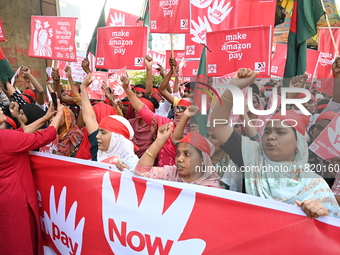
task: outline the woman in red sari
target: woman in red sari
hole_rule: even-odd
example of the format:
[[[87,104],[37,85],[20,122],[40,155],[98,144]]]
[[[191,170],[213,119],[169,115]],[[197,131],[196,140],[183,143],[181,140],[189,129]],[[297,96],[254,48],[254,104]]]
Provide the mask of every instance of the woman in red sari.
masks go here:
[[[42,237],[40,229],[40,220],[38,210],[37,192],[34,183],[30,166],[29,155],[29,150],[35,150],[53,141],[56,137],[58,127],[63,114],[64,107],[58,103],[58,112],[48,128],[32,133],[23,133],[24,129],[14,130],[0,130],[0,228],[0,254],[14,254],[18,255],[39,254],[43,254],[42,245]],[[0,109],[0,126],[5,120],[5,116]]]

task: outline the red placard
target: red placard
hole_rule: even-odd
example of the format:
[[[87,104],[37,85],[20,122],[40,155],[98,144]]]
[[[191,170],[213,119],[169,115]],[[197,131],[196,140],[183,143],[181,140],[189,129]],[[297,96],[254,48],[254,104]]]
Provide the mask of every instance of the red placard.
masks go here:
[[[177,65],[179,65],[184,57],[185,57],[185,51],[183,50],[174,50],[174,56],[177,62]],[[169,70],[170,68],[169,60],[172,56],[172,52],[171,50],[167,50],[166,53],[166,69]]]
[[[148,38],[148,27],[103,27],[99,28],[98,27],[97,40],[98,41],[96,55],[96,68],[113,69],[120,69],[125,65],[127,69],[136,70],[144,69],[144,57],[146,54]]]
[[[30,46],[28,54],[29,58],[30,57],[59,60],[73,62],[77,62],[76,54],[75,37],[76,29],[75,31],[76,22],[77,18],[50,16],[31,16],[31,35]]]
[[[40,153],[31,156],[31,164],[38,196],[41,227],[45,247],[45,254],[53,254],[51,250],[58,254],[181,254],[196,254],[211,255],[232,254],[243,255],[255,250],[257,254],[290,254],[294,246],[294,254],[337,254],[340,248],[338,237],[340,233],[340,219],[327,216],[309,220],[299,207],[285,203],[239,193],[196,185],[138,177],[126,172],[112,171],[115,166],[96,162]],[[301,242],[301,237],[308,237],[308,242]]]
[[[162,33],[177,34],[175,33],[184,34],[190,32],[190,0],[152,0],[154,1],[149,1],[150,5],[150,33]]]
[[[196,77],[198,72],[199,62],[200,61],[186,61],[183,67],[182,68],[182,76],[185,77]]]
[[[211,52],[207,51],[207,61],[208,65],[207,70],[207,75],[211,77],[218,77],[235,71],[242,67],[251,69],[259,73],[259,77],[267,77],[270,75],[271,53],[271,47],[272,43],[271,30],[271,26],[260,26],[256,27],[252,27],[228,30],[207,33],[207,43]]]
[[[329,161],[333,158],[338,157],[340,156],[340,114],[338,114],[330,123],[320,134],[316,139],[310,146],[309,149],[316,153],[319,156],[324,159]]]
[[[334,83],[332,71],[332,64],[337,56],[336,51],[333,45],[329,30],[328,28],[319,28],[318,32],[319,36],[318,49],[321,52],[320,55],[317,71],[317,90],[318,90],[331,95],[333,94],[333,87]],[[334,36],[335,41],[337,45],[340,45],[340,28],[332,28],[332,32]]]
[[[87,88],[88,95],[90,99],[97,100],[105,100],[105,93],[103,89],[102,88],[102,82],[104,81],[106,82],[108,77],[108,73],[104,72],[92,72],[92,78],[93,80],[90,86],[88,87]]]
[[[284,72],[286,60],[287,52],[287,45],[285,44],[276,44],[275,52],[274,53],[272,58],[271,69],[271,75],[282,77],[284,76]]]
[[[119,99],[125,98],[126,94],[122,86],[122,81],[121,83],[120,79],[122,76],[126,76],[126,69],[125,67],[120,70],[119,70],[112,74],[108,77],[108,83],[110,87],[113,91],[113,94],[118,96],[118,100]]]
[[[265,25],[274,25],[275,16],[276,0],[232,0],[228,1],[222,0],[191,0],[191,23],[190,38],[186,39],[186,47],[196,47],[195,54],[189,54],[192,58],[199,58],[202,50],[200,43],[206,43],[206,34],[209,32],[237,28]]]
[[[72,70],[72,77],[75,82],[82,82],[86,75],[87,74],[83,71],[82,64],[83,59],[84,61],[85,55],[86,54],[78,53],[77,54],[77,62],[73,62],[57,61],[57,66],[59,67],[59,71],[61,79],[63,79],[68,80],[68,79],[64,71],[65,67],[69,64]]]
[[[4,30],[2,22],[2,20],[0,17],[0,41],[6,41]]]
[[[140,19],[140,17],[126,12],[111,8],[110,9],[106,24],[106,26],[141,26],[144,24],[143,23]]]
[[[311,83],[313,79],[316,75],[317,70],[318,66],[318,62],[319,58],[321,52],[309,49],[307,49],[307,60],[306,71],[308,74],[308,78],[306,82],[309,83]]]

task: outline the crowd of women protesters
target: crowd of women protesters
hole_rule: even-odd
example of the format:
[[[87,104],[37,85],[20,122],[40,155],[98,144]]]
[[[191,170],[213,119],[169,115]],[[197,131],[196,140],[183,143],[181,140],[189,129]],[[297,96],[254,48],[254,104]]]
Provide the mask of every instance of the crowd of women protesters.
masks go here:
[[[170,59],[170,69],[167,74],[161,66],[159,70],[163,78],[161,84],[153,84],[151,75],[153,60],[145,56],[146,76],[145,85],[131,84],[127,76],[121,76],[121,83],[127,97],[117,101],[114,93],[104,81],[101,88],[105,91],[106,101],[89,100],[88,89],[93,80],[87,58],[83,62],[83,69],[87,74],[80,86],[76,86],[69,65],[64,71],[68,78],[68,90],[62,86],[58,68],[52,71],[53,84],[47,84],[45,89],[58,95],[57,110],[48,100],[41,85],[33,76],[28,67],[22,66],[18,79],[25,78],[27,87],[22,93],[12,83],[1,84],[0,137],[0,234],[0,255],[5,243],[9,254],[25,254],[10,252],[17,249],[12,240],[20,241],[20,249],[28,254],[41,253],[39,244],[40,239],[38,205],[29,159],[29,151],[36,150],[56,140],[52,153],[63,156],[103,162],[113,156],[118,157],[117,169],[130,172],[143,177],[200,185],[244,193],[299,206],[311,218],[326,216],[340,217],[339,207],[340,199],[340,173],[327,171],[328,167],[339,170],[340,158],[334,158],[329,162],[310,151],[308,147],[337,115],[340,109],[340,57],[333,62],[334,88],[332,97],[315,90],[312,84],[306,84],[306,74],[292,78],[289,86],[309,89],[312,94],[311,100],[302,105],[310,112],[311,116],[305,115],[293,106],[289,106],[286,115],[282,115],[280,104],[271,116],[259,116],[249,111],[247,105],[237,124],[210,125],[214,119],[230,120],[234,99],[228,88],[221,95],[221,102],[216,102],[208,122],[209,115],[200,114],[200,107],[194,105],[195,82],[179,84],[178,66],[174,59]],[[241,67],[228,84],[243,89],[251,86],[253,93],[247,95],[252,98],[254,109],[261,110],[270,108],[273,88],[280,88],[281,81],[271,80],[259,86],[258,73]],[[322,164],[324,170],[313,174],[308,169],[310,165]],[[250,119],[265,124],[251,126],[246,124]],[[291,169],[291,171],[264,171],[270,168]],[[303,94],[290,94],[291,98],[303,98]],[[174,79],[173,90],[169,86],[170,79]],[[207,79],[207,87],[213,83],[212,79]],[[20,231],[7,231],[7,229],[20,229]],[[241,171],[247,167],[253,171]]]

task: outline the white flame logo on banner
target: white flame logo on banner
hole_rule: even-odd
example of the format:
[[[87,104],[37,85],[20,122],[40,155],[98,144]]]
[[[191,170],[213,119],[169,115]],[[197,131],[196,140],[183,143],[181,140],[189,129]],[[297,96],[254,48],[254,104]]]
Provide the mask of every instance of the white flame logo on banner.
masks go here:
[[[102,201],[103,225],[106,239],[115,254],[169,254],[173,255],[182,254],[202,254],[206,245],[205,241],[200,239],[193,239],[178,241],[185,227],[193,209],[195,202],[195,192],[187,190],[183,190],[178,197],[167,210],[163,214],[164,200],[164,188],[148,181],[145,193],[139,206],[138,203],[137,192],[132,177],[122,173],[120,184],[119,194],[117,198],[110,180],[110,173],[106,172],[103,178],[102,193]]]
[[[116,11],[114,14],[114,18],[111,14],[110,17],[111,21],[110,26],[125,26],[125,14],[119,13],[117,15]]]
[[[212,32],[212,29],[206,16],[203,17],[204,22],[199,16],[198,19],[198,24],[194,21],[192,19],[191,23],[193,27],[192,29],[191,27],[191,31],[190,33],[195,36],[191,39],[195,42],[199,44],[202,43],[206,44],[206,36],[207,32]]]
[[[338,152],[340,151],[340,117],[338,117],[336,121],[336,130],[333,130],[330,126],[328,129],[328,135],[330,143],[331,143]]]
[[[80,255],[82,249],[83,233],[85,221],[84,216],[80,221],[76,227],[76,220],[77,202],[75,201],[72,205],[68,215],[66,215],[66,187],[63,187],[59,200],[58,207],[56,207],[56,201],[55,197],[54,186],[52,186],[50,192],[50,203],[49,207],[50,213],[50,217],[45,210],[44,213],[44,217],[45,218],[41,217],[43,231],[47,233],[51,238],[53,242],[58,250],[62,255]]]
[[[233,7],[228,8],[230,4],[230,2],[228,3],[223,7],[225,0],[222,0],[219,5],[218,2],[218,0],[215,0],[214,4],[212,8],[209,5],[208,10],[208,17],[211,23],[216,24],[216,25],[221,23],[221,22],[225,20],[225,19],[229,14],[233,8]]]

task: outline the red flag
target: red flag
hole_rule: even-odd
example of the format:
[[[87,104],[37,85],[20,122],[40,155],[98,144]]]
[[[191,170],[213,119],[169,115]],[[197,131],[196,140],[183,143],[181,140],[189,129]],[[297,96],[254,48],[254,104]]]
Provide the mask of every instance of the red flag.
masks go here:
[[[285,44],[276,44],[275,52],[274,53],[272,58],[271,69],[271,75],[280,76],[278,77],[283,77],[284,73],[286,60],[287,52],[287,45]]]
[[[140,18],[140,17],[126,12],[111,8],[110,9],[106,24],[106,26],[142,26],[143,24],[142,20],[138,21]]]
[[[207,38],[208,47],[212,51],[207,53],[208,59],[208,76],[213,77],[223,76],[225,74],[233,72],[243,67],[245,68],[249,68],[259,73],[259,77],[267,77],[270,75],[271,53],[271,47],[272,43],[271,30],[271,26],[261,26],[257,27],[253,27],[236,29],[220,31],[208,33]]]
[[[328,28],[319,28],[318,32],[319,36],[319,41],[318,50],[321,52],[320,55],[317,72],[317,90],[321,91],[332,96],[333,92],[334,80],[333,81],[332,64],[336,57],[336,52],[334,47],[332,41]],[[332,32],[334,36],[336,44],[340,45],[340,28],[332,28]]]
[[[76,31],[75,28],[77,18],[62,17],[42,16],[31,16],[31,35],[30,46],[28,56],[31,57],[48,59],[61,60],[66,61],[73,62],[77,61],[76,55],[75,36]]]
[[[4,30],[2,22],[2,20],[0,17],[0,41],[6,41]]]
[[[184,34],[190,32],[190,0],[183,1],[173,0],[168,1],[160,0],[154,0],[149,2],[150,4],[150,33],[162,33],[177,34],[175,33]]]
[[[102,27],[98,28],[97,39],[98,42],[96,54],[96,68],[111,69],[121,69],[124,65],[128,69],[135,70],[144,69],[144,56],[146,55],[147,45],[147,39],[148,27]]]

